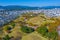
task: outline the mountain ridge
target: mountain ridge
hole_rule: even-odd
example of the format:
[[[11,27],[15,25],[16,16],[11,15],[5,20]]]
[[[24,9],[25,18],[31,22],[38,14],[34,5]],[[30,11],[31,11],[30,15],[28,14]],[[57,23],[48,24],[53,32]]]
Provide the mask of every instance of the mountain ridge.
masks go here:
[[[9,5],[7,6],[0,6],[0,9],[9,10],[33,10],[44,9],[49,9],[60,8],[60,6],[47,6],[41,7],[37,7],[25,6],[21,6],[13,5]]]

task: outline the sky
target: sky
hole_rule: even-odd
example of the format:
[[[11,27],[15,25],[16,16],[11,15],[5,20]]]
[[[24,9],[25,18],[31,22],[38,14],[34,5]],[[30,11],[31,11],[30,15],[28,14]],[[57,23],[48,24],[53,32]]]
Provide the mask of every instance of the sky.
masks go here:
[[[39,7],[44,6],[60,6],[60,0],[0,0],[0,5],[4,6],[11,5],[16,5],[29,6],[35,6]]]

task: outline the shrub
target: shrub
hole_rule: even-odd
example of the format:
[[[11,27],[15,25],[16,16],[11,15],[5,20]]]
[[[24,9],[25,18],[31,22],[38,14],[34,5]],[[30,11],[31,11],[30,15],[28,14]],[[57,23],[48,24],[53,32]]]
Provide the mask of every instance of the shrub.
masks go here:
[[[12,25],[14,29],[15,26],[15,23],[11,23],[11,27]]]
[[[58,34],[56,30],[52,30],[54,31],[50,32],[49,36],[50,34],[50,36],[53,40],[57,40]]]
[[[4,38],[3,36],[3,40],[9,40],[10,38],[7,34]]]
[[[26,26],[22,26],[21,29],[21,31],[26,33],[30,33],[34,31],[34,29]]]
[[[37,30],[38,34],[39,33],[43,36],[47,38],[49,38],[49,40],[52,39],[53,40],[57,40],[58,34],[56,30],[54,29],[53,31],[49,32],[46,26],[44,27],[39,27]]]
[[[8,26],[7,27],[6,25],[5,30],[11,30],[12,28]]]
[[[43,35],[43,36],[47,35],[45,34],[48,33],[48,29],[44,26],[40,27],[37,29],[37,32]]]

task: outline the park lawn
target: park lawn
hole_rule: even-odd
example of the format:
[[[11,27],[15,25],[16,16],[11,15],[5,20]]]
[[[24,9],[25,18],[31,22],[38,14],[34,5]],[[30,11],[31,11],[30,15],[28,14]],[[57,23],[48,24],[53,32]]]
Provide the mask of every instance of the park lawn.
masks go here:
[[[27,35],[22,37],[22,40],[49,40],[46,38],[42,37],[39,33],[35,32],[31,33]]]

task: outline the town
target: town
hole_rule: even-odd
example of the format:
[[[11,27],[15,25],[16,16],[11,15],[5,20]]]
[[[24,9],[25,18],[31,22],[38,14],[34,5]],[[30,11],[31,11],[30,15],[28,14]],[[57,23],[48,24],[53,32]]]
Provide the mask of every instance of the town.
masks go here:
[[[15,19],[17,19],[15,18],[23,13],[27,13],[31,12],[36,14],[40,13],[44,13],[46,16],[53,17],[59,17],[60,15],[60,8],[57,8],[53,9],[44,9],[32,10],[16,10],[10,11],[6,11],[2,9],[0,9],[0,26],[2,26],[2,25]]]

